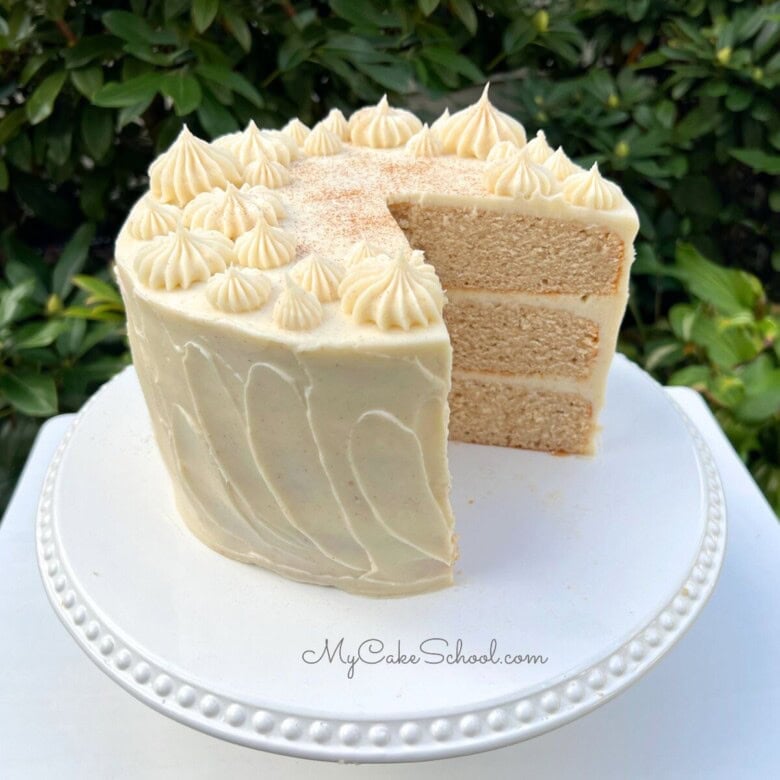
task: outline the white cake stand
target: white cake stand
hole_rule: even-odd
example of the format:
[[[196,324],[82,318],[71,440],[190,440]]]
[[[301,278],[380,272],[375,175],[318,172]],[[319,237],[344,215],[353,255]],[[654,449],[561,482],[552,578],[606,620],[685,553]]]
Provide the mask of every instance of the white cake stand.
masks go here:
[[[657,384],[626,360],[617,358],[612,369],[599,455],[587,459],[460,444],[450,445],[454,506],[462,550],[454,588],[404,599],[376,600],[292,582],[221,556],[194,539],[177,515],[134,372],[130,368],[106,385],[82,411],[57,452],[46,479],[37,522],[38,555],[46,590],[58,616],[87,655],[117,683],[159,712],[215,736],[255,748],[310,758],[356,762],[424,760],[477,752],[533,737],[581,716],[622,691],[654,665],[692,624],[713,590],[724,555],[725,531],[724,501],[716,470],[702,438]],[[461,657],[492,655],[497,662],[463,663],[456,652],[461,639]],[[332,652],[340,639],[343,662],[322,656],[326,640]],[[507,656],[536,656],[543,658],[508,664]],[[352,676],[347,658],[362,645]],[[393,663],[399,647],[407,663]]]

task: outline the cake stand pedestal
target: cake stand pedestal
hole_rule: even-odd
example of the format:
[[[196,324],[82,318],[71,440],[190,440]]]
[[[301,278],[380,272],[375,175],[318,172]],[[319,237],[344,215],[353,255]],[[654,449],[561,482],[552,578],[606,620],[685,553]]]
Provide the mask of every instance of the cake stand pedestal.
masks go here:
[[[620,356],[611,371],[600,446],[596,457],[569,457],[454,443],[450,447],[454,507],[461,550],[454,587],[435,593],[390,600],[371,599],[294,582],[220,556],[191,536],[178,516],[134,372],[130,368],[102,388],[79,415],[57,451],[46,478],[37,520],[37,551],[45,589],[59,618],[88,656],[119,685],[159,712],[217,737],[264,750],[309,758],[354,762],[416,761],[473,753],[533,737],[580,717],[624,690],[662,658],[698,616],[714,588],[723,559],[726,533],[723,494],[713,461],[699,433],[654,381]]]

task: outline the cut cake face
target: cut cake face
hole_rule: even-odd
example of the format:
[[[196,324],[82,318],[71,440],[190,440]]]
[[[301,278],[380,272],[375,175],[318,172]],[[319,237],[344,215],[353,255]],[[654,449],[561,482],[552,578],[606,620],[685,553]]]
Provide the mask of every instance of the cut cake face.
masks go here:
[[[383,100],[346,118],[336,111],[312,129],[294,119],[280,132],[250,127],[207,144],[186,130],[150,168],[150,192],[135,205],[116,242],[117,273],[126,304],[132,354],[178,508],[193,533],[217,551],[292,578],[374,596],[404,595],[448,586],[457,554],[449,496],[446,435],[458,440],[560,452],[591,453],[607,374],[626,300],[637,216],[617,187],[548,148],[542,133],[527,143],[523,127],[491,106],[486,91],[475,105],[429,126]]]

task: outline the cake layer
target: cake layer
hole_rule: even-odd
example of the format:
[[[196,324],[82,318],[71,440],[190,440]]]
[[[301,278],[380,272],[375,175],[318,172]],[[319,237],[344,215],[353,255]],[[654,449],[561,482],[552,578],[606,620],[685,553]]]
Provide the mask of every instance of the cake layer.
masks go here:
[[[514,296],[495,296],[449,291],[449,304],[445,309],[445,319],[453,346],[453,364],[456,369],[504,374],[543,375],[584,379],[591,375],[599,350],[599,326],[597,322],[566,310],[521,302]]]
[[[388,207],[412,246],[425,252],[427,262],[434,265],[444,288],[480,289],[545,294],[607,295],[616,293],[625,260],[625,244],[620,236],[603,226],[501,210],[414,203],[397,201],[389,203]]]
[[[592,401],[577,393],[553,387],[548,389],[535,383],[526,383],[500,376],[473,372],[454,371],[449,401],[450,407],[449,435],[453,440],[537,450],[558,453],[588,454],[592,452],[595,417]]]

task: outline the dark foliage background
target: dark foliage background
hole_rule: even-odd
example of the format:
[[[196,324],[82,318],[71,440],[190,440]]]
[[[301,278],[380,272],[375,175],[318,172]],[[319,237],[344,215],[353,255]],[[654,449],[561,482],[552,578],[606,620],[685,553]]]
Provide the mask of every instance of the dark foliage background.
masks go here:
[[[665,383],[690,385],[703,393],[776,510],[780,507],[780,253],[777,248],[780,231],[780,4],[715,0],[671,1],[473,2],[462,0],[377,3],[348,0],[324,2],[243,2],[239,0],[138,0],[128,3],[0,0],[0,511],[40,422],[56,412],[75,410],[98,385],[127,363],[122,306],[110,277],[113,236],[144,185],[146,167],[186,123],[206,138],[239,129],[250,119],[274,128],[296,114],[313,124],[335,105],[347,111],[384,94],[431,120],[447,102],[456,108],[473,101],[476,87],[490,78],[492,99],[534,131],[539,127],[583,164],[596,159],[607,174],[619,181],[640,212],[641,226],[630,305],[620,348]]]

